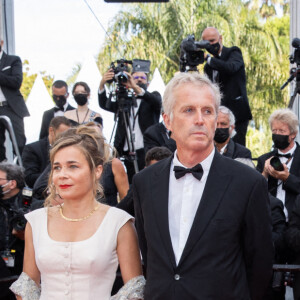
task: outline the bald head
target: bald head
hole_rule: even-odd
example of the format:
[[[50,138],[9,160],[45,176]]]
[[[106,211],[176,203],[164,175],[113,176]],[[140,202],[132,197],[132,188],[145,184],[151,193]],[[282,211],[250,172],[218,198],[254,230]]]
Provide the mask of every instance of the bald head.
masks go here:
[[[222,50],[222,45],[223,47],[222,40],[222,36],[216,28],[212,27],[207,27],[202,33],[202,40],[204,40],[209,41],[211,45],[214,44],[219,43],[220,45],[220,47],[219,54]]]

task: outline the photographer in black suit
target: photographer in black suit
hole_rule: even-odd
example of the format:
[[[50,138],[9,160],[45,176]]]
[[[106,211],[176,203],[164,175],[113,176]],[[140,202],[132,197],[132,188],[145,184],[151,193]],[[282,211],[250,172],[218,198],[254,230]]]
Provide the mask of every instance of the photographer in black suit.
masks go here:
[[[14,224],[13,219],[17,210],[24,209],[22,191],[25,185],[24,176],[22,168],[16,165],[5,163],[0,163],[0,255],[0,278],[6,278],[14,275],[18,275],[22,272],[24,248],[24,229],[19,228],[20,222],[18,222],[18,228],[14,228]],[[15,296],[8,289],[9,284],[0,283],[0,299],[6,300],[15,299]]]
[[[219,84],[221,91],[223,95],[221,103],[232,111],[236,119],[235,128],[237,133],[234,137],[233,140],[238,143],[245,146],[247,129],[248,124],[252,117],[248,100],[246,88],[246,80],[245,67],[241,50],[236,46],[228,48],[223,45],[222,35],[220,35],[217,29],[212,27],[207,27],[202,34],[202,39],[210,42],[211,47],[209,51],[212,56],[205,53],[205,58],[207,62],[204,67],[204,71],[212,81]]]
[[[132,89],[136,95],[137,103],[137,107],[132,106],[130,113],[130,122],[133,130],[135,151],[139,170],[143,169],[145,165],[145,156],[143,138],[143,134],[148,127],[159,122],[160,111],[161,109],[161,95],[157,92],[153,92],[151,93],[147,91],[148,83],[148,78],[145,72],[134,71],[132,74],[126,73],[128,77],[126,84],[127,88]],[[115,113],[118,113],[118,102],[113,102],[107,98],[105,90],[105,84],[109,81],[113,79],[115,75],[112,69],[110,69],[104,74],[100,83],[98,99],[99,99],[99,104],[102,109]],[[114,146],[117,150],[120,156],[129,154],[126,138],[126,130],[122,114],[119,113],[118,118],[119,116],[114,142]],[[129,181],[131,184],[131,179],[135,172],[131,161],[125,160]]]
[[[272,132],[272,139],[274,143],[274,150],[261,156],[258,158],[257,169],[268,181],[268,188],[270,193],[282,201],[284,205],[284,211],[288,222],[288,218],[294,206],[295,200],[300,191],[300,146],[295,142],[295,138],[298,132],[298,127],[299,125],[297,115],[289,109],[280,109],[273,112],[269,118],[269,122]],[[283,171],[276,170],[270,163],[272,157],[278,156],[283,166]]]
[[[54,102],[56,106],[44,112],[42,120],[41,128],[39,137],[40,139],[44,138],[48,136],[48,131],[49,125],[51,121],[54,117],[60,116],[64,116],[64,112],[70,110],[74,110],[75,108],[70,105],[67,101],[67,99],[69,96],[68,90],[68,86],[66,82],[61,80],[58,80],[53,83],[52,88],[52,97]]]
[[[22,62],[18,56],[8,55],[3,51],[3,41],[0,36],[0,116],[6,116],[10,118],[13,128],[20,153],[21,154],[26,141],[23,118],[29,115],[24,99],[19,90],[21,86],[23,78],[22,67]],[[0,120],[0,162],[6,159],[6,150],[4,146],[5,138],[5,125]]]

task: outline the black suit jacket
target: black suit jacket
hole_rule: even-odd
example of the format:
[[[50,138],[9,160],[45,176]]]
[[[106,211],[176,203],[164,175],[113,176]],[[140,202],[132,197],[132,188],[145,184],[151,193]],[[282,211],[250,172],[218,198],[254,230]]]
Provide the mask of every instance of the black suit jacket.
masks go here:
[[[27,144],[24,148],[22,155],[23,164],[25,169],[25,180],[27,185],[31,188],[33,188],[34,183],[49,163],[49,152],[50,146],[49,142],[48,137],[46,137],[38,141],[30,144]]]
[[[290,170],[290,174],[287,180],[283,184],[282,186],[286,193],[285,202],[285,206],[287,209],[289,216],[294,206],[295,200],[298,194],[300,194],[300,146],[297,144],[293,159]],[[278,150],[274,150],[270,152],[263,155],[258,158],[257,170],[262,173],[264,168],[265,161],[276,154]],[[275,177],[269,176],[268,179],[268,189],[271,194],[276,197],[278,181]]]
[[[142,100],[139,107],[138,114],[139,126],[143,135],[147,128],[154,124],[159,122],[160,113],[161,107],[161,95],[157,92],[151,92],[145,91],[145,94],[139,98]],[[120,155],[122,155],[125,142],[126,135],[126,131],[124,123],[123,116],[119,113],[119,120],[117,126],[114,142],[114,146],[117,150]],[[107,97],[105,92],[103,92],[98,95],[99,106],[103,109],[114,113],[118,113],[118,103],[110,101]]]
[[[218,81],[223,97],[221,103],[225,106],[229,108],[234,114],[237,122],[244,121],[252,119],[252,116],[248,100],[246,88],[246,80],[245,67],[241,50],[237,47],[233,47],[229,48],[223,46],[222,50],[221,57],[218,58],[212,57],[209,66],[208,62],[204,67],[204,72],[208,75],[211,80],[213,79],[213,70],[217,70],[219,73],[219,77]]]
[[[44,112],[43,116],[42,121],[41,127],[40,134],[39,138],[41,139],[48,136],[48,131],[51,120],[54,118],[54,112],[55,114],[54,107]],[[76,109],[69,104],[68,104],[66,111]]]
[[[238,158],[247,158],[252,159],[251,151],[247,148],[237,143],[236,143],[231,139],[230,139],[227,145],[226,151],[223,155],[225,156],[233,159]]]
[[[195,300],[221,299],[232,300],[254,300],[263,299],[263,295],[271,277],[272,269],[273,247],[271,237],[271,225],[268,193],[265,179],[254,170],[240,163],[222,156],[216,151],[200,203],[188,238],[178,265],[176,264],[169,231],[168,214],[168,202],[170,166],[172,158],[168,158],[148,167],[134,176],[133,183],[134,202],[136,223],[140,246],[147,271],[147,281],[145,289],[145,300],[180,300],[184,299]]]
[[[22,118],[29,115],[29,113],[22,95],[19,90],[21,86],[23,77],[22,68],[22,62],[18,56],[8,55],[4,51],[2,57],[0,61],[0,83],[1,89],[7,101],[9,106],[15,114]]]
[[[143,135],[144,143],[144,149],[146,154],[148,150],[149,150],[154,147],[159,147],[163,146],[167,148],[173,152],[176,150],[176,143],[173,139],[168,137],[168,133],[166,128],[164,124],[161,122],[162,123],[158,123],[151,126],[145,131]]]

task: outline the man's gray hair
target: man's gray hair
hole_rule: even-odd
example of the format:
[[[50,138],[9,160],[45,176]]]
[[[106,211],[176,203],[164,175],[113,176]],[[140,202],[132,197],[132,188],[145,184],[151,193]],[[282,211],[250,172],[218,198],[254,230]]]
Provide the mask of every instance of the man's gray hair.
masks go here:
[[[229,119],[230,126],[235,125],[235,117],[231,110],[228,108],[224,106],[220,106],[219,109],[219,114],[220,112],[226,115],[228,115]]]
[[[173,96],[174,90],[179,88],[183,85],[190,84],[199,87],[208,87],[212,90],[215,100],[216,114],[220,105],[221,98],[221,94],[218,86],[215,84],[205,75],[194,72],[195,73],[180,73],[174,76],[171,80],[167,85],[164,93],[163,100],[163,108],[165,113],[172,119],[173,115],[173,109],[175,104],[175,100]]]
[[[6,179],[9,180],[15,180],[17,184],[17,188],[22,190],[25,185],[25,180],[24,175],[23,168],[17,165],[8,163],[0,163],[0,170],[5,173],[6,173]]]
[[[293,134],[297,134],[299,129],[299,123],[297,115],[291,110],[287,108],[283,108],[285,109],[279,109],[274,111],[271,115],[269,119],[269,123],[271,128],[272,128],[272,124],[275,120],[287,124],[292,135]]]

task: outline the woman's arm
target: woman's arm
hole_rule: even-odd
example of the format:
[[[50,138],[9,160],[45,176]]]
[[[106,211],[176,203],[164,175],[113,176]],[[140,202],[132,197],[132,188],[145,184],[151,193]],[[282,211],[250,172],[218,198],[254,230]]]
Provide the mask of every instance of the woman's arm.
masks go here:
[[[119,231],[117,241],[117,253],[123,280],[125,285],[130,279],[142,275],[142,271],[140,253],[138,245],[137,235],[133,223],[129,220]]]
[[[120,199],[121,200],[125,197],[129,189],[129,187],[128,178],[123,165],[122,166],[122,162],[118,159],[113,157],[112,162],[112,171],[114,175],[114,181],[118,191]]]

